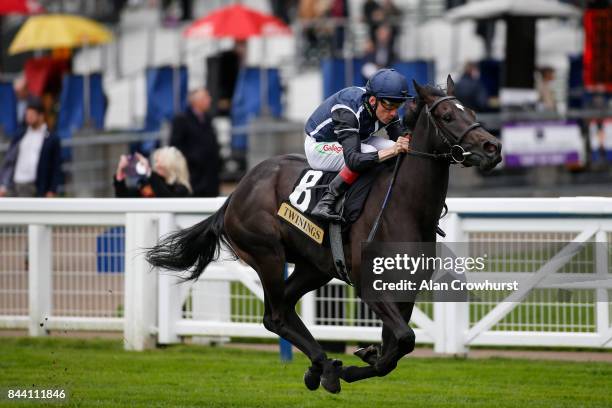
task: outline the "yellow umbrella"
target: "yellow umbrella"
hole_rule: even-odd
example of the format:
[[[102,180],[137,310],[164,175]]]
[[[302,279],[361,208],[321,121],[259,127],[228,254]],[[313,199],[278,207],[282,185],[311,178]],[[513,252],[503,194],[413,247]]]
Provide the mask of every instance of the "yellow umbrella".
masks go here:
[[[96,22],[76,15],[50,14],[30,17],[20,29],[10,46],[9,51],[11,55],[23,52],[45,49],[70,48],[102,44],[112,41],[113,37],[111,32]]]

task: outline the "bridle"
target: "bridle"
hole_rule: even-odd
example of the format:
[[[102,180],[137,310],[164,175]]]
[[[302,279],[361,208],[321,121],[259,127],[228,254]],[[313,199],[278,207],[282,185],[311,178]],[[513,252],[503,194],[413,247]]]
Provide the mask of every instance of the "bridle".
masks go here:
[[[464,162],[467,156],[471,155],[471,152],[466,152],[460,144],[464,137],[471,131],[482,126],[479,122],[475,122],[466,127],[459,136],[454,135],[438,124],[436,118],[432,113],[441,102],[458,99],[453,96],[445,96],[439,98],[433,102],[431,106],[425,105],[426,113],[428,117],[428,127],[430,122],[435,126],[437,136],[442,136],[442,139],[451,150],[447,153],[429,153],[411,150],[404,154],[437,160],[444,160],[454,164],[460,164]],[[387,191],[382,203],[381,208],[370,231],[366,242],[371,242],[374,238],[378,230],[385,209],[391,197],[393,187],[403,156],[403,154],[397,157],[394,168]],[[436,232],[443,236],[447,235],[438,227],[436,227]]]
[[[454,96],[445,96],[437,99],[429,106],[425,104],[426,113],[428,117],[428,124],[432,123],[436,131],[436,135],[442,139],[449,148],[449,152],[445,153],[427,153],[410,150],[407,154],[439,160],[447,160],[453,164],[460,164],[464,162],[467,156],[471,155],[471,152],[467,152],[460,144],[464,137],[471,131],[482,126],[480,122],[475,122],[466,127],[459,136],[453,134],[447,131],[444,126],[438,125],[438,120],[433,114],[438,105],[443,102],[458,99]]]

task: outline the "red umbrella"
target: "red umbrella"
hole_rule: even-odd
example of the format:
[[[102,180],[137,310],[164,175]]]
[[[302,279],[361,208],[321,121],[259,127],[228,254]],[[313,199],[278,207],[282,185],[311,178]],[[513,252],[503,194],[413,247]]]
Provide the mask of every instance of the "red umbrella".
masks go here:
[[[44,12],[43,8],[37,1],[33,0],[0,0],[0,15],[13,14],[31,14]]]
[[[190,25],[183,33],[185,37],[229,37],[238,40],[244,40],[254,36],[266,34],[288,34],[292,31],[283,21],[275,17],[244,6],[239,4],[223,7],[216,10],[204,17],[199,19]]]

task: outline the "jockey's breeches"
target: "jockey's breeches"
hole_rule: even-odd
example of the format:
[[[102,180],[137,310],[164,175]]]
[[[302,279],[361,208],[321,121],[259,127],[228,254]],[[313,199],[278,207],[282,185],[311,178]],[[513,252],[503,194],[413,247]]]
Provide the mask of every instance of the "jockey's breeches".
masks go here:
[[[342,145],[338,142],[317,142],[313,137],[306,135],[304,145],[305,153],[308,163],[312,169],[326,171],[340,171],[345,165]],[[385,138],[377,136],[370,136],[361,143],[360,147],[362,153],[367,153],[374,152],[394,146],[395,142]]]

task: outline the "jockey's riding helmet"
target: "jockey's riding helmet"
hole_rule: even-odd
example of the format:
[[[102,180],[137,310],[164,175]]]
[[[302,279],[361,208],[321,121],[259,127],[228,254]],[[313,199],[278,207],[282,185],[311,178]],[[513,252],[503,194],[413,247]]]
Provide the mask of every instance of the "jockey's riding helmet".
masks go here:
[[[367,94],[394,102],[403,102],[412,97],[411,96],[408,91],[408,85],[405,77],[394,69],[380,69],[369,79],[366,85],[366,90]]]

